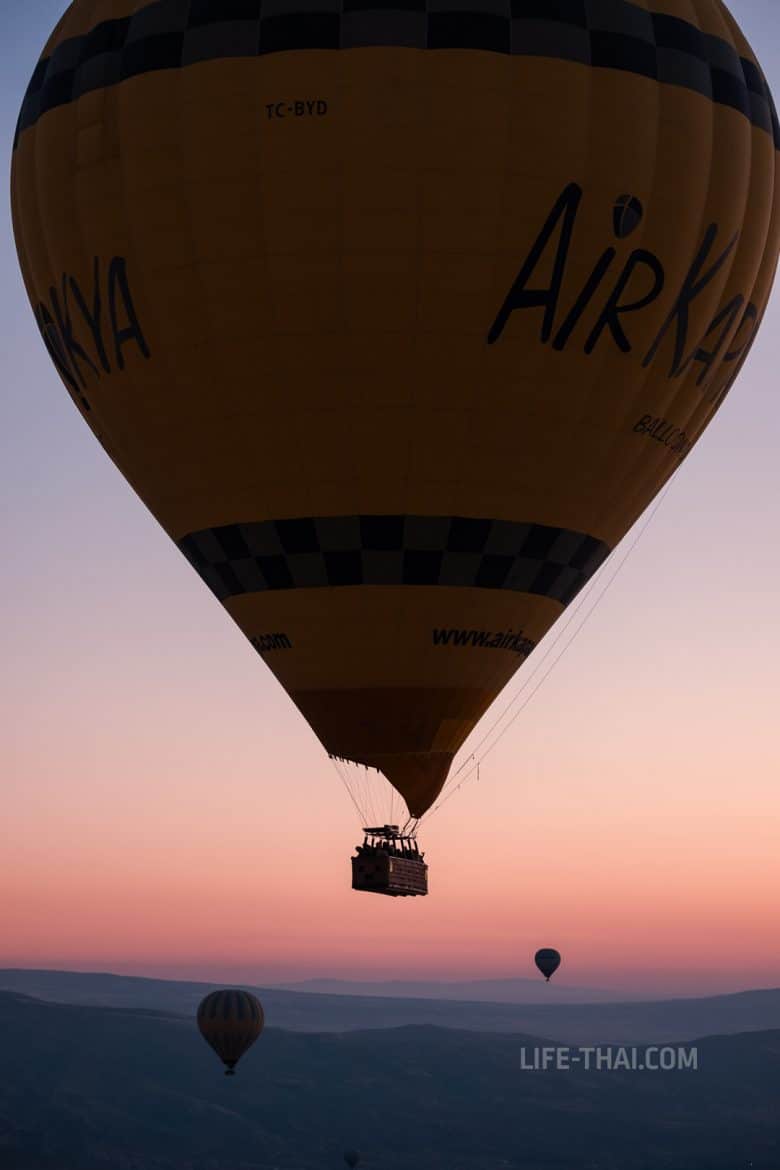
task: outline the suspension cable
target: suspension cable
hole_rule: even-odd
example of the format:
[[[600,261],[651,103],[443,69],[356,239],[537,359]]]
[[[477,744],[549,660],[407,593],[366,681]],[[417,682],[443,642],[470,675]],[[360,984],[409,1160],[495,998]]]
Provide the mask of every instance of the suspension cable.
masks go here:
[[[582,608],[588,598],[592,593],[598,577],[593,577],[574,604],[560,629],[537,663],[535,663],[529,673],[525,675],[518,691],[499,714],[469,755],[447,781],[446,788],[462,773],[477,756],[480,750],[509,712],[517,703],[546,662],[559,642]]]
[[[340,766],[340,764],[335,757],[329,754],[328,757],[337,773],[355,808],[361,821],[365,820],[364,814],[347,779]]]
[[[571,622],[567,622],[563,629],[543,657],[535,671],[526,679],[518,693],[505,708],[471,754],[451,778],[453,782],[473,760],[471,766],[456,787],[451,787],[449,782],[442,791],[440,799],[420,820],[418,824],[433,815],[475,775],[479,776],[480,765],[514,724],[549,677],[554,669],[576,640],[610,589],[652,522],[675,481],[676,471],[669,480],[622,558],[574,632],[509,721],[477,759],[477,753],[525,691],[534,676],[545,662]],[[582,604],[578,604],[572,617],[582,608]]]

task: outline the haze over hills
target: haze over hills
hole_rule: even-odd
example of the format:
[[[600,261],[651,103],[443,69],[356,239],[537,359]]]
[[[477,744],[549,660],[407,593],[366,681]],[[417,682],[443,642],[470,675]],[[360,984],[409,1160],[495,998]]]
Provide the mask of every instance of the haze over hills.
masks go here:
[[[523,1066],[539,1040],[522,1035],[500,1035],[421,1027],[341,1034],[303,1034],[269,1028],[242,1062],[236,1078],[228,1079],[190,1020],[161,1013],[46,1003],[12,993],[0,993],[0,1030],[5,1058],[0,1066],[0,1170],[338,1170],[344,1147],[358,1147],[366,1170],[654,1170],[776,1170],[780,1163],[777,1087],[780,1082],[780,1031],[704,1039],[698,1043],[698,1067],[667,1073],[605,1070],[531,1071]]]
[[[482,1002],[527,1004],[636,1002],[646,999],[645,995],[613,990],[568,986],[558,977],[547,985],[541,976],[533,978],[517,978],[443,981],[419,980],[358,981],[321,978],[295,982],[285,982],[272,985],[281,989],[322,994],[373,996],[387,998],[412,998]]]
[[[568,1043],[653,1043],[688,1040],[709,1035],[780,1029],[780,988],[724,996],[633,1003],[530,1005],[305,993],[267,988],[251,988],[263,999],[268,1025],[299,1032],[341,1032],[429,1025],[482,1032],[523,1033]],[[106,974],[8,969],[0,971],[0,988],[60,1003],[152,1010],[192,1017],[201,998],[219,984],[151,979]]]

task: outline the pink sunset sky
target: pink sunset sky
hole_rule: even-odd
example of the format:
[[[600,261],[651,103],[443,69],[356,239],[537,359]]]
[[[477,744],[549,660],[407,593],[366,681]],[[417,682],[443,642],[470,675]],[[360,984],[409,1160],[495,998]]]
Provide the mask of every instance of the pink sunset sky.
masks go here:
[[[780,578],[780,294],[776,294],[740,383],[679,475],[639,545],[566,655],[473,780],[426,825],[422,839],[431,867],[431,897],[417,900],[370,898],[350,891],[348,859],[360,829],[353,807],[316,739],[263,664],[114,468],[78,416],[44,352],[23,292],[6,211],[0,242],[0,331],[4,417],[2,432],[3,571],[0,575],[0,768],[3,784],[0,872],[0,966],[49,967],[263,983],[325,975],[359,979],[531,977],[534,950],[553,945],[565,954],[560,983],[662,994],[692,994],[780,985],[780,618],[777,595]],[[26,0],[2,44],[0,111],[8,152],[21,96],[43,42],[61,10],[60,0]],[[761,54],[770,82],[780,91],[776,0],[734,0],[730,7]],[[520,688],[521,673],[497,709]]]

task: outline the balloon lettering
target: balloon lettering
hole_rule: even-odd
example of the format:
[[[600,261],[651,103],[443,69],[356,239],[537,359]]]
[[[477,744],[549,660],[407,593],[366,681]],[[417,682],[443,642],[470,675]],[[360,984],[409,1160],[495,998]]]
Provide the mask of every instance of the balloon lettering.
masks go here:
[[[613,265],[618,251],[611,245],[602,254],[553,337],[566,274],[567,262],[575,236],[577,217],[585,194],[578,184],[570,183],[556,200],[528,254],[486,337],[489,345],[498,342],[513,313],[531,309],[544,309],[539,337],[543,345],[551,341],[555,351],[565,350]],[[672,337],[673,350],[668,378],[682,377],[694,361],[703,365],[696,383],[701,388],[721,362],[732,362],[746,354],[757,328],[758,309],[752,302],[748,303],[736,331],[737,320],[746,300],[744,294],[734,295],[705,328],[692,350],[685,356],[691,329],[691,313],[694,303],[720,273],[737,244],[739,233],[735,233],[711,262],[718,235],[718,225],[710,223],[681,287],[642,362],[643,369],[652,364],[660,354],[667,337]],[[606,332],[623,353],[631,353],[634,348],[622,318],[646,309],[663,294],[667,282],[663,262],[651,251],[639,248],[631,252],[582,344],[586,355],[594,353]],[[644,214],[640,200],[623,195],[615,203],[613,228],[621,240],[632,234]],[[552,260],[552,274],[547,287],[530,285],[535,272],[545,260]],[[730,340],[733,345],[751,322],[754,327],[738,347],[720,355]],[[624,300],[632,285],[638,283],[644,275],[646,288],[632,299]],[[708,348],[704,343],[715,336]]]
[[[36,320],[46,348],[56,367],[84,409],[89,411],[89,403],[81,392],[86,386],[85,369],[97,378],[112,372],[111,358],[119,371],[125,368],[124,349],[132,343],[146,360],[150,357],[150,350],[140,323],[129,284],[126,260],[122,257],[114,257],[107,266],[104,278],[99,259],[94,260],[91,289],[88,300],[75,275],[63,273],[59,287],[49,287],[49,304],[41,302],[35,308]],[[103,311],[104,292],[108,303],[108,321]],[[75,325],[71,307],[79,311]],[[84,326],[89,337],[87,342]]]
[[[645,368],[654,360],[666,335],[672,326],[676,324],[676,331],[673,362],[669,374],[670,378],[680,373],[689,329],[689,313],[691,304],[717,275],[739,239],[736,232],[716,261],[704,275],[699,276],[717,238],[718,228],[716,224],[710,224],[706,232],[704,240],[685,279],[681,290],[661,329],[642,363]]]

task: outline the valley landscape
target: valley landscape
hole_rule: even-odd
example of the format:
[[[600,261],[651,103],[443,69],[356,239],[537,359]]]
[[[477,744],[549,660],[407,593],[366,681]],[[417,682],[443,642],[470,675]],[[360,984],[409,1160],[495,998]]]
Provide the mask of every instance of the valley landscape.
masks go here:
[[[689,1014],[711,1022],[717,1034],[696,1034],[697,1067],[660,1071],[608,1068],[532,1069],[533,1054],[552,1037],[520,1027],[525,1013],[543,1010],[503,1004],[517,1016],[485,1031],[478,1026],[486,1005],[411,1001],[411,1006],[378,999],[263,990],[269,1024],[259,1044],[244,1060],[235,1079],[227,1080],[194,1027],[192,1005],[207,985],[73,973],[1,971],[0,990],[0,1023],[4,1056],[0,1078],[0,1169],[5,1170],[245,1170],[316,1170],[340,1166],[342,1149],[356,1145],[370,1170],[738,1170],[776,1170],[779,1163],[780,990],[687,1002]],[[640,1060],[651,1031],[668,1044],[695,1039],[691,1028],[674,1038],[674,1010],[669,1025],[654,1024],[649,1005],[613,1005],[623,1014],[621,1044],[638,1045]],[[609,1006],[569,1005],[570,1036],[559,1021],[556,1039],[559,1043],[609,1045]],[[430,1015],[428,1022],[403,1023],[393,1010]],[[754,1031],[734,1030],[749,1014]],[[123,1000],[124,1006],[105,1006],[101,999]],[[446,1024],[429,1021],[447,1011]],[[28,993],[47,991],[46,1001]]]

